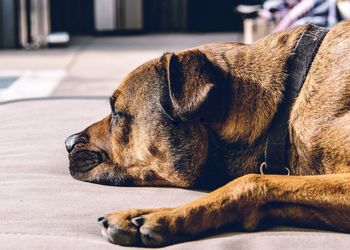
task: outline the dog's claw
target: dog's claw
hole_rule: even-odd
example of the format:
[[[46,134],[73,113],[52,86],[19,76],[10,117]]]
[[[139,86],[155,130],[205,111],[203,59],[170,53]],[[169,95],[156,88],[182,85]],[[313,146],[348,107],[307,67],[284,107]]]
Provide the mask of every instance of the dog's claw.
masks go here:
[[[144,222],[144,218],[140,216],[138,217],[134,217],[136,218],[131,219],[131,222],[137,227],[138,227],[142,226]]]
[[[101,226],[107,229],[109,225],[108,221],[104,218],[106,217],[99,217],[97,220],[100,226]]]

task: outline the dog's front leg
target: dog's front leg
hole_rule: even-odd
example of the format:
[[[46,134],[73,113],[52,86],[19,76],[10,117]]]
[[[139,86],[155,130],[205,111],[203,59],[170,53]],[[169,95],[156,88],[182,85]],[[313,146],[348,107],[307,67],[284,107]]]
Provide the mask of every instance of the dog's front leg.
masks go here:
[[[263,220],[275,224],[290,222],[311,226],[322,227],[326,226],[341,231],[350,231],[350,174],[315,176],[292,176],[260,175],[250,174],[237,179],[207,195],[191,203],[172,209],[160,209],[152,211],[146,211],[139,210],[137,217],[125,216],[130,229],[130,224],[134,233],[131,245],[140,244],[147,246],[160,246],[192,238],[205,231],[218,228],[225,225],[232,224],[245,230],[254,230]],[[109,226],[120,227],[119,223],[113,223],[113,217],[119,216],[121,212],[117,212],[106,217]],[[112,239],[114,243],[120,244],[117,235]]]

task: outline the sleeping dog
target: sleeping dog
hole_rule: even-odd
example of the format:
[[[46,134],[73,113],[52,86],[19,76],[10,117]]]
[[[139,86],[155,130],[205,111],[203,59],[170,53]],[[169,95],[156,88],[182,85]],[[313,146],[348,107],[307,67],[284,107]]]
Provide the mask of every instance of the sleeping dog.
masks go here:
[[[305,25],[283,32],[272,34],[250,45],[235,43],[220,43],[208,44],[176,53],[167,53],[138,67],[123,80],[110,99],[111,111],[104,119],[67,138],[66,147],[69,154],[71,176],[79,180],[118,186],[170,186],[186,188],[217,189],[192,203],[172,208],[136,209],[114,212],[98,219],[103,236],[112,243],[123,245],[162,246],[197,237],[204,232],[232,224],[241,230],[257,230],[267,223],[276,225],[289,223],[350,233],[350,22],[342,22],[329,31],[312,25]]]

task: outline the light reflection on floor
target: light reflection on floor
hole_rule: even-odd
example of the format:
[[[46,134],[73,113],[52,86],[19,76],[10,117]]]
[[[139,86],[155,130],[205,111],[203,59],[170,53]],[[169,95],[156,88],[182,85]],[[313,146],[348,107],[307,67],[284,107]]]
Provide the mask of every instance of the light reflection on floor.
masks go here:
[[[25,98],[41,97],[45,97],[51,95],[52,91],[54,90],[65,75],[65,70],[50,70],[32,71],[28,70],[26,71],[0,71],[0,101],[6,101]]]

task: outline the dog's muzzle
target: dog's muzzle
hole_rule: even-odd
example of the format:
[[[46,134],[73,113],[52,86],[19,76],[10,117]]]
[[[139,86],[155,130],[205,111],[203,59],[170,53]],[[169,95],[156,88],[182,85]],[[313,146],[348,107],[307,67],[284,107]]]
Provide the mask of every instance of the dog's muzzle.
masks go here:
[[[87,145],[89,140],[87,135],[83,132],[75,134],[68,137],[65,141],[66,150],[69,154],[68,158],[70,162],[70,170],[74,172],[78,172],[83,173],[88,171],[105,161],[106,157],[104,153],[102,152],[93,151],[86,149],[86,145]]]
[[[70,167],[72,171],[77,172],[86,172],[90,170],[100,164],[104,161],[103,153],[92,151],[82,150],[74,153],[70,153],[69,155]]]

